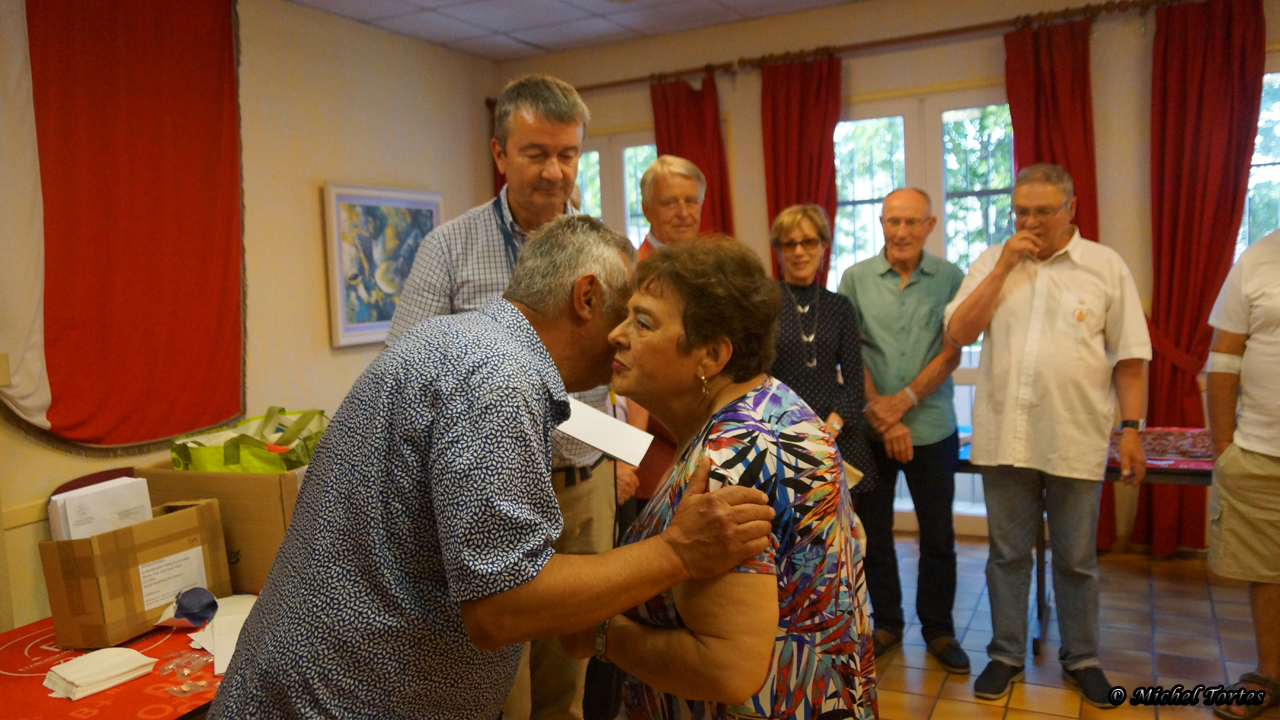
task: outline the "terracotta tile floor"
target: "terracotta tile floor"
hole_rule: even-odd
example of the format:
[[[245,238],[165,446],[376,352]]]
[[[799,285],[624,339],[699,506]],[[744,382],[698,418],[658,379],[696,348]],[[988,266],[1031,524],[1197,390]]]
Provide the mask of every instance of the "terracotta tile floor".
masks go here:
[[[1218,684],[1253,669],[1257,654],[1245,584],[1211,578],[1203,559],[1158,559],[1136,554],[1104,554],[1101,559],[1100,603],[1101,661],[1111,683],[1132,689],[1136,686]],[[1076,691],[1065,689],[1058,660],[1056,614],[1037,658],[1028,651],[1025,682],[1016,684],[1010,697],[992,703],[974,698],[971,684],[987,663],[985,648],[991,637],[991,620],[984,575],[987,547],[985,539],[958,538],[958,591],[954,614],[959,639],[970,654],[973,670],[970,675],[950,675],[926,652],[914,611],[918,553],[914,534],[900,534],[897,545],[901,571],[907,627],[903,645],[878,662],[880,716],[885,720],[989,718],[993,720],[1047,720],[1051,718],[1104,718],[1108,720],[1213,718],[1210,708],[1120,707],[1104,711],[1083,703]],[[1280,708],[1273,708],[1260,717],[1280,719]],[[1031,621],[1029,639],[1035,635],[1036,623]]]

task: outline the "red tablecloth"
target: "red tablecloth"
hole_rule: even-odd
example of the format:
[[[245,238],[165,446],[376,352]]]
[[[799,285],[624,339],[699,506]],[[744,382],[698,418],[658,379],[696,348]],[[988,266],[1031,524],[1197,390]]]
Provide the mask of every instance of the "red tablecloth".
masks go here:
[[[187,630],[159,629],[123,646],[161,660],[151,674],[77,701],[51,698],[42,683],[48,669],[85,653],[60,649],[55,643],[52,619],[45,619],[0,635],[0,715],[10,720],[30,720],[60,718],[136,718],[153,719],[176,718],[211,701],[217,685],[210,683],[210,689],[181,698],[172,695],[166,690],[183,682],[171,674],[160,676],[164,655],[191,650]],[[210,662],[191,680],[214,680]]]

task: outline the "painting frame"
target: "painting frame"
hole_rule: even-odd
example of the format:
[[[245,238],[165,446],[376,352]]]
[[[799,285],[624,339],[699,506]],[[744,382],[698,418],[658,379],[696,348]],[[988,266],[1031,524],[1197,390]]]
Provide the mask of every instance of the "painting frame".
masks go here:
[[[435,192],[333,183],[325,183],[324,190],[325,239],[331,346],[335,348],[385,342],[391,318],[421,241],[442,222],[442,195]]]

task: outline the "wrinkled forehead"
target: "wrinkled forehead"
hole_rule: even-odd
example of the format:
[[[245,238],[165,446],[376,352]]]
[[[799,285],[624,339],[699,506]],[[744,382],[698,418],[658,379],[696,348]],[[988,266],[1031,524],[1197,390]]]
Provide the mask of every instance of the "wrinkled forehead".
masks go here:
[[[1015,207],[1034,208],[1038,207],[1057,208],[1064,204],[1068,199],[1064,194],[1061,189],[1054,185],[1046,182],[1029,182],[1018,185],[1014,188],[1012,200]]]

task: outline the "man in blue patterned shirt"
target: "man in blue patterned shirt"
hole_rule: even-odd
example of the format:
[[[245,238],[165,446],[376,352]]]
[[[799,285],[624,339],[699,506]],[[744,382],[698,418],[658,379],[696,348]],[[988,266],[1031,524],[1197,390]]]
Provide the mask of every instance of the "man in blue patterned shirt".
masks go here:
[[[682,581],[718,575],[766,550],[771,516],[764,493],[739,486],[685,498],[667,531],[651,540],[597,555],[562,555],[551,548],[563,525],[550,480],[552,430],[570,415],[566,391],[594,387],[610,376],[613,353],[607,334],[625,315],[635,253],[628,240],[590,217],[558,219],[534,235],[516,267],[505,295],[474,312],[423,321],[377,358],[356,382],[317,448],[290,526],[266,584],[242,631],[234,657],[209,714],[209,718],[404,717],[496,719],[517,671],[523,639],[561,635],[592,626]]]
[[[426,318],[475,310],[503,294],[515,264],[531,232],[563,214],[575,214],[568,200],[576,183],[577,165],[590,112],[572,86],[553,77],[533,75],[512,82],[502,91],[494,107],[494,131],[490,149],[497,167],[508,181],[498,196],[436,229],[422,241],[387,334],[389,345]],[[600,553],[611,548],[616,508],[613,467],[595,449],[557,432],[553,437],[553,483],[565,526],[555,547],[557,552],[580,554]],[[586,662],[566,657],[555,639],[532,643],[526,650],[522,668],[504,715],[510,720],[580,720]],[[605,412],[608,392],[599,386],[574,395],[579,400]]]

